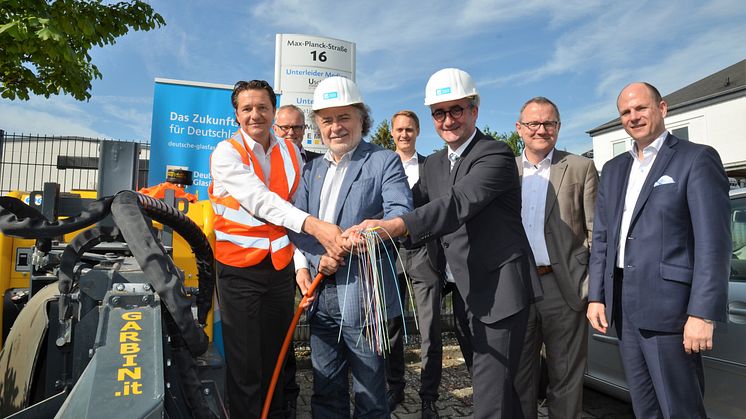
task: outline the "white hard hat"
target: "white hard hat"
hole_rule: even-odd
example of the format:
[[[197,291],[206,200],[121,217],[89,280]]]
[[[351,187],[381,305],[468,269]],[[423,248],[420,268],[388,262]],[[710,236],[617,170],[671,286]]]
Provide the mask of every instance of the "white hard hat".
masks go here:
[[[474,96],[479,97],[476,85],[470,75],[462,70],[454,68],[447,68],[438,71],[431,76],[426,86],[424,105],[428,106],[437,103],[461,99],[467,97]]]
[[[315,111],[328,108],[346,106],[359,103],[363,103],[362,97],[356,84],[351,80],[347,78],[338,76],[323,79],[317,86],[314,92],[312,109]]]

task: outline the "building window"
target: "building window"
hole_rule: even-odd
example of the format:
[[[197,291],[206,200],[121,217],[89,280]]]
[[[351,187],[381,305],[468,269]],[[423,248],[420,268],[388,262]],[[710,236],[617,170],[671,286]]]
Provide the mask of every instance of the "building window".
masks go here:
[[[613,157],[621,154],[627,151],[627,142],[625,141],[620,141],[612,144],[613,150],[612,148],[613,153]]]
[[[680,139],[685,140],[689,140],[689,138],[688,127],[684,127],[676,128],[671,131],[672,134]]]

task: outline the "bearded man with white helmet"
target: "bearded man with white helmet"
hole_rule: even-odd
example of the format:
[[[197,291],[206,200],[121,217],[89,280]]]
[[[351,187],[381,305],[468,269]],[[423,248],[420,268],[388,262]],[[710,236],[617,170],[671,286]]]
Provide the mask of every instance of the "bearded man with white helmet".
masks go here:
[[[512,384],[518,367],[531,302],[542,295],[541,287],[530,247],[521,222],[521,187],[514,155],[506,144],[483,134],[476,126],[479,108],[479,94],[470,74],[458,69],[447,68],[433,74],[426,85],[425,105],[429,106],[436,131],[448,147],[428,157],[423,168],[423,180],[412,194],[421,194],[428,203],[403,216],[388,220],[369,220],[348,230],[345,234],[360,228],[381,227],[393,236],[406,236],[406,242],[412,245],[427,242],[429,256],[434,266],[445,271],[448,281],[455,283],[454,307],[457,323],[466,325],[466,339],[473,349],[472,366],[474,418],[523,418],[519,398]],[[465,354],[469,365],[468,348]]]
[[[343,77],[332,77],[321,81],[314,92],[313,117],[324,142],[330,148],[324,156],[308,162],[293,203],[297,208],[328,222],[347,228],[368,218],[388,218],[401,216],[412,210],[412,195],[398,154],[362,140],[372,125],[369,108],[365,105],[355,82]],[[296,260],[297,282],[304,294],[318,271],[326,276],[310,305],[309,318],[311,337],[311,356],[314,373],[313,395],[311,401],[312,415],[316,418],[347,418],[350,412],[348,384],[348,371],[352,372],[355,403],[354,417],[388,417],[389,413],[386,397],[384,360],[382,355],[366,341],[365,320],[364,315],[371,307],[362,307],[361,294],[370,286],[369,277],[359,271],[359,256],[355,254],[343,264],[328,256],[324,248],[313,236],[291,233],[291,239],[303,253],[306,260]],[[396,273],[385,254],[395,255],[394,243],[389,243],[377,253],[381,258],[373,265],[385,267],[379,272],[383,295],[377,301],[386,305],[380,309],[389,319],[401,314],[400,303],[396,293]],[[384,324],[373,325],[385,332]],[[309,267],[302,267],[307,260]]]

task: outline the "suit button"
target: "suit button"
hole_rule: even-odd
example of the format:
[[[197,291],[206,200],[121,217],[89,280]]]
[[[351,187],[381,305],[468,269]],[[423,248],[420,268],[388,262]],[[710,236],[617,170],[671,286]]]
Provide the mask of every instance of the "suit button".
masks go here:
[[[626,269],[633,269],[634,267],[634,265],[626,265]]]
[[[636,238],[632,236],[628,236],[627,239],[628,240],[633,240]]]
[[[442,244],[444,248],[448,248],[449,247],[449,243],[447,242],[443,242]]]

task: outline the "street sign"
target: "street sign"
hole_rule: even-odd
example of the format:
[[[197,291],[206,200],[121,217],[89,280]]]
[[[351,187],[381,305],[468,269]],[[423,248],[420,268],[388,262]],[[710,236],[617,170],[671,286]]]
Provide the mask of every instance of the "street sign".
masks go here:
[[[320,81],[326,78],[334,76],[340,76],[355,80],[355,43],[336,39],[296,34],[276,34],[275,91],[280,94],[280,106],[290,104],[295,105],[302,109],[306,117],[306,132],[303,142],[303,147],[309,150],[317,152],[325,152],[326,148],[323,144],[314,124],[310,117],[313,99],[313,91]]]

